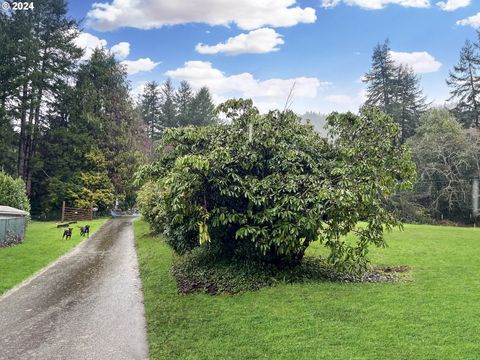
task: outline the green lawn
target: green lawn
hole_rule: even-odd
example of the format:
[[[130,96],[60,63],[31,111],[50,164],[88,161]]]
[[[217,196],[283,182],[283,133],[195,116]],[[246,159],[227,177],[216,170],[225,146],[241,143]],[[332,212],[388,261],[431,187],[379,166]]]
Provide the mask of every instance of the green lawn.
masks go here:
[[[409,265],[412,269],[412,281],[400,283],[366,284],[318,283],[274,286],[260,291],[231,296],[212,296],[201,294],[183,296],[177,295],[174,280],[169,272],[173,254],[166,244],[148,235],[148,224],[137,220],[135,227],[141,274],[144,290],[151,359],[399,359],[480,359],[480,229],[407,225],[404,232],[397,231],[387,235],[390,247],[372,250],[371,259],[374,264]]]
[[[64,229],[60,228],[56,228],[56,222],[37,222],[33,221],[29,223],[25,239],[23,243],[16,246],[4,248],[0,248],[0,295],[16,285],[52,262],[72,248],[84,239],[80,235],[80,229],[76,226],[82,226],[86,224],[91,224],[91,234],[101,226],[108,219],[96,219],[96,220],[85,222],[81,222],[71,225],[74,229],[71,240],[61,240]]]

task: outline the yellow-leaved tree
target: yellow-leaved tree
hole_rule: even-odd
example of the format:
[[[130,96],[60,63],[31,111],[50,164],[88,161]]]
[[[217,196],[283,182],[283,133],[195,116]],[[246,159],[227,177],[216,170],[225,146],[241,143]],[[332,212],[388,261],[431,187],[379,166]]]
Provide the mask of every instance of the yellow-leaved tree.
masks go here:
[[[82,208],[96,207],[101,211],[105,210],[113,204],[115,196],[114,195],[114,186],[108,175],[107,168],[106,158],[98,148],[94,148],[85,155],[88,165],[88,171],[84,171],[80,173],[80,178],[83,185],[81,192],[74,195],[75,201],[75,206]]]

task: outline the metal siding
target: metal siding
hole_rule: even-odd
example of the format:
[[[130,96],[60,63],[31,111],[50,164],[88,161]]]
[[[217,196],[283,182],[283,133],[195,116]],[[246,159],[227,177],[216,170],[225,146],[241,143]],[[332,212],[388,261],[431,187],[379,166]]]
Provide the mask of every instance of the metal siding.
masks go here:
[[[7,219],[0,219],[0,244],[2,244],[5,240],[6,235],[6,231]]]
[[[7,238],[7,234],[14,234],[15,236],[19,236],[23,240],[25,234],[26,222],[26,218],[22,216],[16,216],[18,217],[0,218],[0,245],[6,242]]]

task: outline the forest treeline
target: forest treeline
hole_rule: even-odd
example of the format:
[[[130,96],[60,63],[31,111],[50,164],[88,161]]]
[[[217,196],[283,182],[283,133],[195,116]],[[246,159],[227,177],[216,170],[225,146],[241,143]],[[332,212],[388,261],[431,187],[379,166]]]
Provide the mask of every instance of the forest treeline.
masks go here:
[[[436,107],[429,103],[421,88],[420,79],[413,69],[403,65],[396,64],[391,55],[388,39],[374,48],[371,69],[365,75],[363,79],[367,87],[367,98],[365,104],[376,106],[394,118],[400,127],[401,133],[400,142],[409,148],[417,167],[417,180],[413,191],[401,192],[392,197],[392,205],[405,221],[424,222],[446,219],[468,223],[474,220],[472,212],[472,189],[473,179],[480,177],[480,135],[479,131],[480,69],[480,36],[477,32],[477,40],[473,42],[467,40],[460,52],[459,61],[450,72],[446,82],[450,89],[449,106]]]
[[[38,3],[34,11],[0,12],[0,136],[0,167],[3,172],[23,180],[31,203],[32,215],[46,219],[57,214],[63,201],[75,206],[94,206],[104,211],[118,202],[124,208],[134,207],[137,189],[132,180],[139,166],[152,160],[154,149],[166,128],[191,125],[202,126],[217,124],[215,109],[209,89],[204,87],[196,91],[184,80],[177,89],[169,79],[163,83],[147,82],[137,100],[133,99],[126,71],[107,49],[96,48],[88,60],[83,60],[83,50],[74,45],[80,31],[79,24],[67,16],[67,3],[63,0],[45,0]],[[408,66],[397,64],[392,58],[388,40],[373,49],[371,67],[363,78],[366,88],[366,106],[375,106],[394,118],[400,128],[399,144],[409,147],[417,166],[417,184],[412,192],[395,194],[392,204],[406,221],[420,221],[446,218],[466,222],[471,220],[472,180],[480,176],[478,155],[480,151],[478,129],[480,123],[480,36],[473,41],[467,40],[460,52],[458,64],[454,66],[446,80],[451,90],[448,108],[434,108],[421,89],[421,78]],[[311,118],[320,132],[324,117],[307,112],[303,117]]]
[[[67,16],[67,3],[63,0],[46,0],[37,3],[34,11],[0,12],[0,167],[3,172],[22,179],[31,202],[32,215],[45,219],[57,215],[63,201],[70,205],[82,207],[96,206],[102,212],[117,202],[124,208],[133,207],[136,190],[131,180],[139,165],[145,163],[152,154],[152,142],[158,138],[165,127],[188,125],[188,119],[197,124],[214,122],[213,105],[208,89],[204,88],[195,93],[183,82],[177,92],[169,80],[162,87],[153,82],[147,85],[139,102],[132,100],[126,71],[107,49],[96,48],[89,60],[82,60],[83,50],[77,47],[74,40],[79,34],[79,24]]]
[[[458,63],[450,70],[446,83],[450,89],[450,97],[445,106],[435,106],[427,99],[421,87],[421,79],[410,67],[396,63],[392,56],[388,40],[376,46],[373,51],[371,68],[362,79],[366,86],[366,106],[376,106],[394,118],[400,128],[400,143],[408,147],[417,168],[417,180],[413,191],[401,192],[394,195],[390,204],[402,219],[409,222],[432,222],[436,220],[451,220],[464,223],[470,223],[474,221],[475,216],[472,212],[472,181],[480,176],[480,34],[478,31],[476,41],[467,40],[460,51]],[[324,126],[327,115],[307,111],[301,118],[309,120],[320,133],[327,134]]]

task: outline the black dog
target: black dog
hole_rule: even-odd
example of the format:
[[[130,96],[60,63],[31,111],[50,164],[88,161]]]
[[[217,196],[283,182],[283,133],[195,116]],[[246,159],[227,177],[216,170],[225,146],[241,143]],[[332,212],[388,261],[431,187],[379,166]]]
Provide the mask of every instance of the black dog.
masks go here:
[[[63,239],[65,238],[67,240],[71,239],[73,228],[69,228],[65,230],[64,231],[62,238]]]
[[[85,225],[85,226],[80,228],[80,235],[83,236],[89,236],[90,226],[91,225]]]

